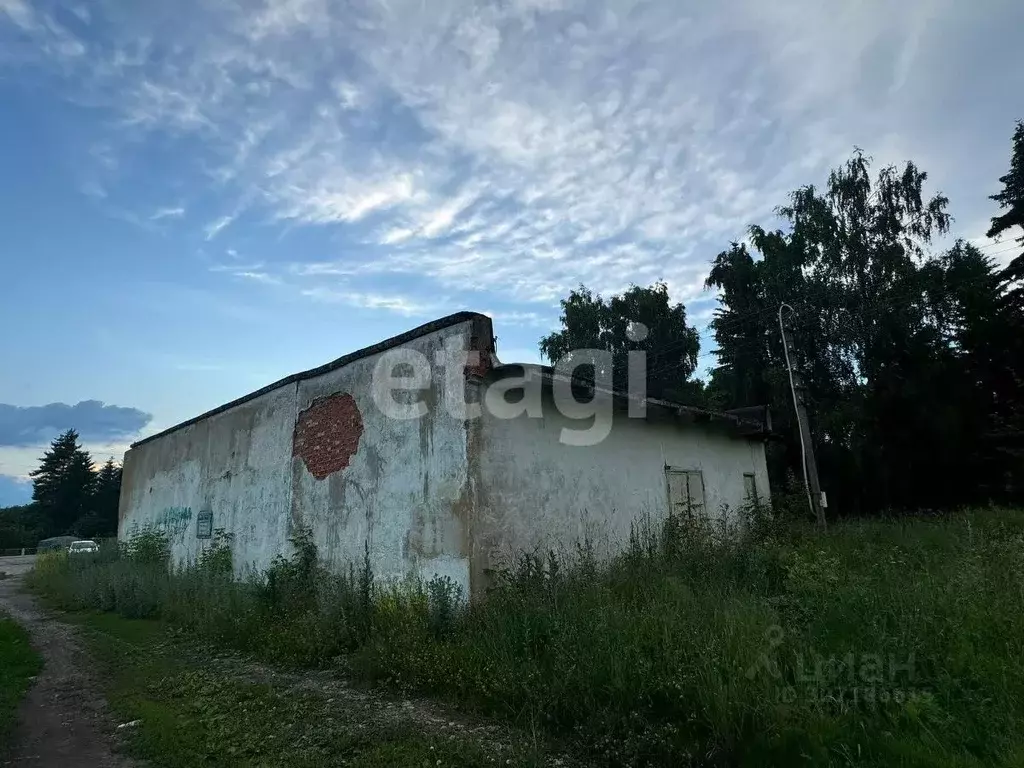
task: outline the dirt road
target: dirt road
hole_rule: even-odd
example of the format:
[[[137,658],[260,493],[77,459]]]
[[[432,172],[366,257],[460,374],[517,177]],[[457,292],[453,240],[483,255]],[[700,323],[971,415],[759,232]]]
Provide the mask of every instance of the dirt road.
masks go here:
[[[22,576],[32,566],[24,561],[35,558],[1,558],[0,571],[6,571],[10,577],[0,580],[0,609],[8,613],[29,632],[34,646],[44,658],[44,667],[21,705],[10,754],[0,754],[0,765],[39,768],[68,768],[72,766],[107,768],[129,768],[135,764],[126,757],[115,752],[114,724],[109,717],[92,664],[74,627],[54,620],[33,598],[22,591]]]
[[[36,560],[36,555],[30,555],[26,556],[0,557],[0,573],[5,573],[10,577],[20,576],[29,571],[33,567]]]

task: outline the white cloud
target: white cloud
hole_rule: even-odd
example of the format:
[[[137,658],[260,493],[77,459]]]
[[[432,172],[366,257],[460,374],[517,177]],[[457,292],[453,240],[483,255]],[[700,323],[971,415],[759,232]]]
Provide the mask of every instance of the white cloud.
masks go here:
[[[430,315],[438,313],[442,307],[441,303],[423,302],[408,296],[372,293],[317,287],[301,291],[303,295],[313,300],[331,303],[339,303],[358,308],[374,310],[383,310],[406,316]]]
[[[242,270],[232,273],[238,277],[255,282],[271,285],[279,285],[282,280],[266,272]]]
[[[549,364],[541,355],[538,347],[507,347],[501,343],[501,339],[499,335],[497,347],[497,354],[500,361],[505,364],[514,363],[539,364]]]
[[[260,283],[267,285],[284,285],[284,279],[268,271],[265,264],[261,262],[245,264],[233,260],[231,263],[222,263],[211,265],[208,271],[216,273],[222,273],[251,282]]]
[[[325,0],[260,0],[222,3],[198,23],[154,24],[142,13],[135,27],[115,31],[109,53],[96,55],[86,89],[98,105],[115,113],[134,137],[160,134],[197,153],[228,214],[207,223],[201,234],[211,241],[244,209],[285,229],[319,224],[337,235],[336,252],[293,253],[250,273],[248,280],[293,282],[310,297],[402,313],[425,304],[383,288],[396,276],[423,295],[479,293],[524,305],[516,310],[529,318],[534,303],[552,303],[581,281],[605,293],[664,278],[678,299],[700,297],[708,260],[755,221],[771,223],[772,210],[795,186],[817,181],[857,143],[883,162],[914,156],[952,195],[955,213],[965,192],[954,166],[991,150],[964,126],[955,148],[947,104],[962,104],[964,114],[990,103],[974,83],[948,74],[975,61],[987,18],[1003,15],[1008,29],[1022,13],[1012,0],[995,0],[985,15],[949,0],[835,2],[738,0],[684,6],[668,0],[593,3],[582,0],[495,0],[467,5],[459,0],[358,0],[338,6]],[[48,44],[57,58],[72,56],[66,30],[55,34],[21,0],[0,0],[2,12]],[[357,276],[380,291],[337,291],[314,283],[328,275]],[[1012,67],[990,68],[1005,94],[1024,86]],[[975,187],[966,221],[991,205]],[[182,19],[206,9],[186,4]],[[996,151],[1005,165],[1008,143]]]
[[[359,107],[364,97],[362,90],[352,82],[345,80],[338,80],[333,84],[333,88],[341,106],[346,109],[354,109]]]
[[[503,325],[513,325],[544,328],[549,330],[557,325],[557,319],[554,314],[548,315],[543,315],[537,312],[521,311],[496,311],[486,310],[482,313],[491,317],[494,322]]]
[[[24,0],[0,0],[0,12],[8,17],[12,23],[24,29],[29,29],[35,26],[35,18],[31,8]]]
[[[251,39],[257,42],[267,37],[282,37],[297,32],[311,32],[318,36],[325,34],[331,20],[325,0],[268,0],[262,10],[254,16],[246,26],[246,30]]]
[[[185,212],[185,208],[178,206],[171,207],[163,207],[156,210],[150,217],[151,220],[158,220],[168,218],[179,218],[183,216]]]
[[[188,93],[158,82],[144,80],[127,96],[124,106],[124,119],[128,124],[153,129],[169,130],[176,129],[188,131],[212,125],[203,112],[204,100],[202,93]]]
[[[407,240],[416,234],[416,230],[408,227],[395,227],[387,230],[380,239],[381,245],[393,245]]]
[[[234,216],[226,215],[218,218],[206,225],[204,229],[205,239],[209,241],[215,238],[221,231],[232,223]]]
[[[989,225],[987,221],[975,227],[974,231],[983,233],[966,239],[977,247],[981,252],[990,257],[997,267],[1005,267],[1017,256],[1024,252],[1024,231],[1019,227],[1013,227],[998,238],[989,238],[986,234],[982,234],[988,230]]]
[[[354,183],[349,178],[320,179],[316,184],[303,188],[288,188],[282,200],[286,206],[281,213],[282,218],[296,218],[308,223],[355,222],[373,212],[390,208],[413,198],[416,192],[412,174],[404,173],[389,179],[383,179],[368,188]]]

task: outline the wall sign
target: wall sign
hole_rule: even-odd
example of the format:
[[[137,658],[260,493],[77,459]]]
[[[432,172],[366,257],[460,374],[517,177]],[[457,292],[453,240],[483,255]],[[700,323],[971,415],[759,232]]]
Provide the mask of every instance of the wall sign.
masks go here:
[[[207,539],[212,538],[213,524],[213,512],[208,510],[199,512],[197,516],[197,538],[202,539]]]

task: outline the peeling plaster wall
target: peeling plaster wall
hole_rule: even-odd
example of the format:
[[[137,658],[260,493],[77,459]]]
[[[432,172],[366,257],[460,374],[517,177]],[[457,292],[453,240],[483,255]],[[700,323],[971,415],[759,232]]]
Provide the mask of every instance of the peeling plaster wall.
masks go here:
[[[294,384],[272,391],[246,403],[129,450],[125,457],[120,506],[119,537],[123,539],[149,527],[167,533],[175,561],[196,560],[208,540],[197,538],[197,515],[205,510],[213,513],[213,527],[235,533],[236,566],[240,569],[248,562],[260,568],[268,566],[274,555],[282,551],[286,540],[290,492],[291,437],[294,425],[296,388]]]
[[[669,513],[665,466],[702,471],[708,514],[719,515],[726,505],[733,510],[745,503],[743,473],[755,473],[759,497],[770,498],[764,443],[732,436],[718,426],[688,422],[664,411],[649,410],[647,419],[629,419],[624,411],[615,411],[612,429],[605,441],[586,447],[566,445],[559,441],[561,428],[580,429],[582,424],[560,415],[546,391],[543,400],[544,419],[519,418],[504,420],[485,415],[481,425],[479,459],[481,486],[478,500],[474,559],[477,570],[498,566],[520,552],[573,551],[577,543],[589,538],[598,556],[605,557],[623,549],[628,542],[632,523],[644,515],[657,525]]]
[[[346,468],[318,481],[299,456],[290,460],[292,493],[289,513],[293,522],[303,521],[312,527],[315,540],[326,559],[339,568],[361,563],[367,547],[375,579],[403,579],[411,574],[427,580],[437,575],[448,576],[469,594],[469,510],[463,502],[468,481],[467,428],[463,420],[452,417],[444,407],[442,376],[435,375],[430,387],[418,396],[428,410],[423,418],[404,420],[388,418],[377,410],[372,387],[385,385],[372,375],[379,356],[371,356],[324,375],[299,382],[296,406],[300,414],[336,392],[350,393],[362,418],[362,434]],[[409,345],[433,361],[453,333],[470,339],[472,322],[419,338]]]
[[[213,512],[213,526],[234,533],[235,569],[266,568],[276,555],[290,552],[288,537],[299,523],[310,527],[321,555],[337,569],[361,564],[367,552],[376,580],[448,576],[470,594],[469,538],[471,495],[467,446],[470,431],[465,421],[450,415],[443,402],[444,379],[438,372],[428,389],[412,397],[426,403],[428,415],[414,420],[387,419],[374,402],[374,368],[383,352],[358,359],[319,375],[295,381],[132,448],[126,455],[118,532],[122,539],[149,526],[168,532],[175,561],[196,560],[206,542],[197,538],[196,517],[201,510]],[[490,348],[490,321],[481,317],[452,325],[401,344],[425,354],[430,362],[454,334],[466,342]]]

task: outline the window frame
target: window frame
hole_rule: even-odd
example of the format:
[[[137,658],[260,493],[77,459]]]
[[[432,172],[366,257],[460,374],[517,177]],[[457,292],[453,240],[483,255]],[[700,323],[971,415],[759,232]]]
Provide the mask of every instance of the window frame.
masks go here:
[[[666,464],[664,468],[666,491],[666,497],[670,514],[678,514],[677,503],[673,501],[672,475],[684,477],[686,492],[686,499],[685,508],[681,511],[688,517],[692,517],[696,514],[702,516],[707,516],[706,493],[706,487],[704,482],[702,469],[673,466]],[[694,494],[691,489],[691,483],[695,478],[699,483],[699,501],[694,501]],[[685,506],[679,502],[680,507]]]
[[[212,539],[213,535],[213,514],[212,510],[202,510],[197,514],[196,521],[196,539]]]
[[[757,484],[757,478],[756,473],[750,472],[743,472],[744,496],[745,503],[751,503],[757,506],[760,502]],[[750,486],[747,485],[749,478]]]

